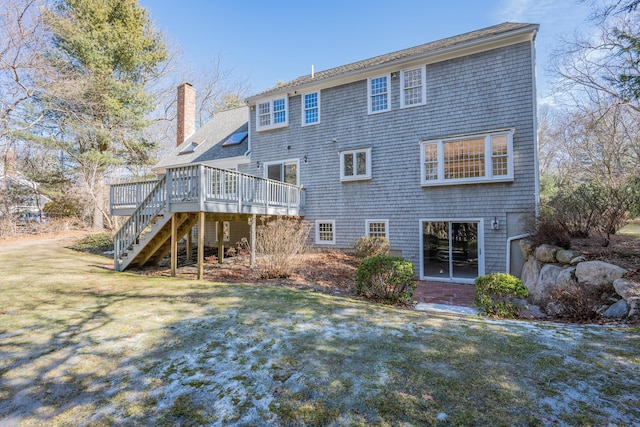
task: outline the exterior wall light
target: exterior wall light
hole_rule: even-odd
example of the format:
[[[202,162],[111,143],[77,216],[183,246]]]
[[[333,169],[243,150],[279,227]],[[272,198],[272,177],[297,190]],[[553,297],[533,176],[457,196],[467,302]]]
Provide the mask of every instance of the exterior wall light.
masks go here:
[[[491,224],[493,229],[495,230],[499,230],[499,223],[496,216],[494,218]]]

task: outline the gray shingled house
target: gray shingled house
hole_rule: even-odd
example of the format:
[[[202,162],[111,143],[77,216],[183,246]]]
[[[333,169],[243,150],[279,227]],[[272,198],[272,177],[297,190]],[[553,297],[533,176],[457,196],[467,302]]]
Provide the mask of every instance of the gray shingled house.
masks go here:
[[[115,239],[121,248],[116,255],[116,266],[122,270],[135,258],[139,266],[166,254],[168,241],[176,241],[197,223],[203,242],[207,229],[213,230],[218,244],[250,232],[249,219],[256,215],[302,215],[312,226],[313,243],[321,247],[349,249],[360,236],[385,236],[393,251],[414,262],[419,279],[470,283],[477,275],[507,270],[518,275],[521,264],[514,242],[525,234],[523,219],[537,211],[539,196],[536,127],[535,42],[538,24],[506,23],[301,77],[247,98],[248,108],[222,113],[185,140],[180,137],[180,127],[190,130],[189,125],[179,125],[178,148],[158,165],[160,180],[145,187],[133,184],[112,188],[112,212],[126,214],[147,204],[154,206],[144,220],[137,213],[128,220],[140,229],[145,221],[157,223],[152,228],[164,229],[165,243],[150,243],[151,234],[142,244],[132,225]],[[239,140],[246,133],[233,152],[226,142]],[[213,221],[229,225],[212,227]]]

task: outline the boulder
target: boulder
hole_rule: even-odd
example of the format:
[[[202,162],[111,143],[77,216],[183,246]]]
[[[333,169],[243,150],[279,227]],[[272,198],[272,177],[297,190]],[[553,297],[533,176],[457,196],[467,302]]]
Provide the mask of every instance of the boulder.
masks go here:
[[[521,239],[520,241],[519,239],[519,247],[523,256],[524,259],[527,260],[534,254],[535,248],[535,243],[530,240],[525,239]]]
[[[550,316],[555,317],[559,317],[566,313],[566,309],[562,304],[555,302],[550,302],[546,305],[545,310],[545,312]]]
[[[628,317],[629,319],[639,317],[640,319],[640,298],[636,298],[634,297],[626,301],[629,307]]]
[[[628,279],[620,278],[613,282],[613,286],[617,294],[621,296],[624,300],[628,300],[632,298],[640,298],[640,284]]]
[[[523,266],[521,275],[521,279],[524,285],[529,291],[530,295],[536,292],[537,284],[541,269],[543,264],[538,261],[532,256]]]
[[[586,257],[581,255],[574,258],[570,261],[570,265],[574,266],[582,262],[583,262],[587,261]]]
[[[535,249],[535,258],[539,261],[545,263],[552,263],[556,262],[556,254],[559,249],[562,249],[557,246],[552,245],[548,244],[542,244]]]
[[[552,264],[546,264],[541,269],[537,282],[530,288],[528,288],[530,293],[530,300],[535,304],[543,304],[547,302],[548,298],[548,291],[550,287],[557,285],[559,281],[558,278],[566,269],[560,266]]]
[[[581,254],[578,252],[573,250],[563,249],[558,249],[555,255],[558,262],[564,264],[570,264],[573,259],[577,258]]]
[[[603,317],[610,318],[614,318],[621,319],[628,315],[629,308],[625,300],[622,299],[617,302],[609,307],[602,315]]]
[[[596,286],[611,284],[616,280],[621,278],[628,271],[618,266],[601,261],[586,261],[577,264],[575,274],[578,282],[589,285]]]

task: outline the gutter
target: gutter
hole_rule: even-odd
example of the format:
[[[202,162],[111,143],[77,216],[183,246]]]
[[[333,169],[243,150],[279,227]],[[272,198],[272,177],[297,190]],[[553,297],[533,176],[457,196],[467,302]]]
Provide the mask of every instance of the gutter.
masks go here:
[[[471,54],[489,50],[523,41],[532,41],[539,29],[539,24],[530,24],[529,26],[490,36],[430,51],[414,56],[409,56],[375,65],[348,71],[316,81],[309,81],[296,85],[270,89],[246,98],[245,101],[248,106],[254,106],[258,100],[265,99],[284,94],[296,94],[300,91],[307,91],[340,85],[362,80],[362,75],[375,74],[381,74],[389,70],[394,70],[400,66],[415,63],[431,64]],[[357,61],[353,64],[370,60],[377,57]]]

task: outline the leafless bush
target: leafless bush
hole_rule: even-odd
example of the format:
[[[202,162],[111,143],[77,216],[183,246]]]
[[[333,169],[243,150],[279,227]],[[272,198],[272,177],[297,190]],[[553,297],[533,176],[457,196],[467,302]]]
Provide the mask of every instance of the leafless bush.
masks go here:
[[[389,253],[390,245],[387,239],[383,237],[371,237],[365,236],[357,239],[354,245],[354,251],[356,255],[361,258],[377,255],[385,255]]]
[[[57,233],[74,230],[80,230],[84,228],[82,222],[76,218],[68,218],[49,220],[43,223],[37,222],[33,222],[23,223],[11,218],[0,218],[0,238],[5,238],[30,235]]]
[[[12,237],[18,235],[18,227],[17,222],[10,218],[4,217],[0,219],[0,238],[5,238]]]
[[[574,284],[566,284],[562,286],[555,286],[549,289],[549,303],[547,307],[555,305],[559,310],[555,317],[566,319],[580,321],[591,320],[598,317],[597,309],[607,302],[609,297],[615,295],[612,285],[593,286],[589,286]]]
[[[537,222],[531,224],[531,236],[530,238],[534,243],[537,246],[544,244],[550,244],[566,248],[570,248],[571,241],[566,229],[566,228],[561,225],[553,215],[542,214]]]
[[[257,264],[263,278],[285,278],[291,275],[300,261],[298,255],[304,251],[310,228],[299,219],[277,217],[270,220],[262,218],[262,224],[256,228],[256,238]]]

